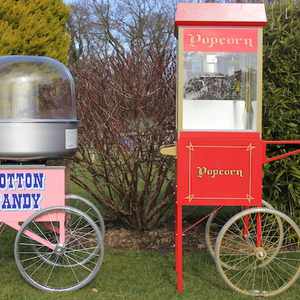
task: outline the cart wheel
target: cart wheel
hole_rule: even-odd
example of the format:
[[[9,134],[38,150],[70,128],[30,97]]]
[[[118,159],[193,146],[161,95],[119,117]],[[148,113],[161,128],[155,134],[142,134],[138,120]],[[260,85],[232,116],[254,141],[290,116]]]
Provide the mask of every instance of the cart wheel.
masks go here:
[[[101,234],[104,240],[105,232],[105,226],[103,218],[100,212],[94,204],[90,201],[80,196],[73,194],[67,194],[65,198],[66,200],[70,200],[68,204],[67,202],[66,204],[79,209],[88,215],[98,226],[100,230]]]
[[[228,217],[222,217],[219,212],[219,210],[215,210],[217,211],[212,212],[209,217],[206,224],[205,231],[205,238],[207,247],[209,252],[213,259],[215,259],[215,244],[218,234],[224,225],[229,219]],[[269,203],[263,200],[262,201],[263,207],[264,207],[271,209],[275,209]],[[233,212],[231,216],[238,212],[232,207],[230,208],[234,211]],[[280,218],[278,218],[278,222],[280,222]],[[240,209],[240,206],[235,208]],[[226,266],[229,267],[233,267],[231,266]]]
[[[234,216],[224,225],[217,238],[215,249],[216,256],[215,260],[218,270],[227,284],[233,289],[246,295],[263,297],[274,296],[286,290],[296,281],[300,274],[300,231],[298,227],[289,217],[282,213],[273,209],[261,208],[252,208],[241,212]],[[243,230],[245,217],[249,218],[249,224],[246,238]],[[226,268],[225,265],[236,266],[236,268]],[[280,232],[280,228],[279,224],[282,224],[283,232]],[[281,243],[277,244],[279,239],[281,239]],[[279,217],[280,223],[277,222]]]
[[[208,250],[213,259],[215,259],[215,244],[217,237],[218,234],[224,225],[232,215],[234,215],[240,211],[240,207],[230,207],[231,210],[232,208],[231,216],[226,215],[226,217],[221,215],[219,210],[216,210],[211,213],[210,214],[207,220],[207,222],[205,228],[205,239]],[[220,210],[224,208],[229,208],[227,207],[221,207]]]
[[[99,270],[103,260],[104,251],[101,233],[98,227],[92,219],[86,214],[77,209],[70,207],[51,207],[39,211],[27,219],[23,224],[16,237],[15,244],[14,253],[17,266],[21,274],[27,282],[39,289],[49,291],[73,291],[81,288],[93,280]],[[43,244],[42,240],[54,245],[53,250]],[[63,233],[66,237],[63,243]],[[63,227],[59,226],[63,223]]]
[[[67,194],[65,198],[67,199],[65,200],[70,200],[68,204],[72,207],[76,208],[85,213],[96,223],[100,230],[102,238],[103,238],[103,242],[104,244],[105,227],[103,218],[101,214],[94,204],[92,203],[88,200],[80,196],[73,194]],[[36,253],[40,253],[40,257],[48,263],[50,264],[54,264],[63,266],[64,262],[63,261],[55,262],[50,260],[42,255],[37,247],[35,247]],[[87,261],[88,257],[84,259]],[[83,261],[79,263],[83,263],[86,261]],[[70,265],[65,265],[68,266]]]

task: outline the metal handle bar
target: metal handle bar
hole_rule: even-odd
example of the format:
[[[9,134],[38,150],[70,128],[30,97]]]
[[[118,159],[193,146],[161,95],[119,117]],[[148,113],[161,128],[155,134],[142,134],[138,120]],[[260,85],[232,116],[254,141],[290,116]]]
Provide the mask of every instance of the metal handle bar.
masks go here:
[[[287,153],[270,158],[266,156],[264,163],[270,163],[270,162],[278,160],[283,159],[289,156],[294,155],[300,154],[300,149],[298,149],[296,150],[287,152]],[[266,145],[265,146],[273,144],[278,145],[286,144],[287,145],[300,145],[300,140],[279,140],[277,141],[264,141],[262,142]]]

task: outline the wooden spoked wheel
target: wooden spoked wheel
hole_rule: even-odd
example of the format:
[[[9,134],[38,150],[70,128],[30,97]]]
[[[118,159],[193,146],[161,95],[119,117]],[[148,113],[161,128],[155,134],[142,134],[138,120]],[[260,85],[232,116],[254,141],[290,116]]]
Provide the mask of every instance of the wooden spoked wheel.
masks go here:
[[[263,297],[274,296],[286,290],[296,281],[300,274],[300,231],[297,225],[286,215],[273,209],[261,208],[252,208],[241,212],[234,216],[224,225],[217,238],[215,249],[215,260],[218,270],[225,281],[231,288],[246,295]],[[247,219],[246,229],[247,233],[245,236],[245,219]]]

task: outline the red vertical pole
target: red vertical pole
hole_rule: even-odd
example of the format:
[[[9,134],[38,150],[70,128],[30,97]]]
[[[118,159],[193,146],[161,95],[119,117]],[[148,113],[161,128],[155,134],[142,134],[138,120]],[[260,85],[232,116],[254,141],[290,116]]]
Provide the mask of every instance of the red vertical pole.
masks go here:
[[[183,293],[183,245],[182,236],[183,232],[182,227],[182,204],[180,204],[177,198],[176,207],[176,236],[175,247],[176,265],[177,285],[177,290],[179,293]]]
[[[262,226],[261,215],[262,214],[258,213],[256,215],[256,226],[257,230],[256,235],[256,247],[261,247],[262,243]]]
[[[243,238],[246,239],[248,238],[249,232],[249,224],[250,220],[248,215],[247,215],[243,217]],[[246,207],[243,207],[243,211],[245,208]]]
[[[175,218],[174,225],[175,223],[174,229],[174,233],[175,249],[175,259],[174,264],[175,262],[175,270],[177,274],[177,222],[178,224],[177,217],[177,204],[175,204],[174,209],[174,214]]]

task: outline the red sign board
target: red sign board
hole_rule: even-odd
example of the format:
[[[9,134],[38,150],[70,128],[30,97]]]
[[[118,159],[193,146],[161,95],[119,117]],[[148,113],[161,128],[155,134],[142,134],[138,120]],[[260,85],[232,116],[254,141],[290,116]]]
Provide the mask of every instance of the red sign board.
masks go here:
[[[243,134],[239,133],[227,132],[208,133],[206,132],[182,132],[179,134],[177,158],[178,156],[178,200],[182,203],[188,205],[219,205],[260,206],[261,204],[262,152],[262,148],[258,133]]]
[[[191,51],[212,52],[257,52],[257,29],[221,29],[189,28],[183,30],[184,40],[184,51],[191,52]]]

